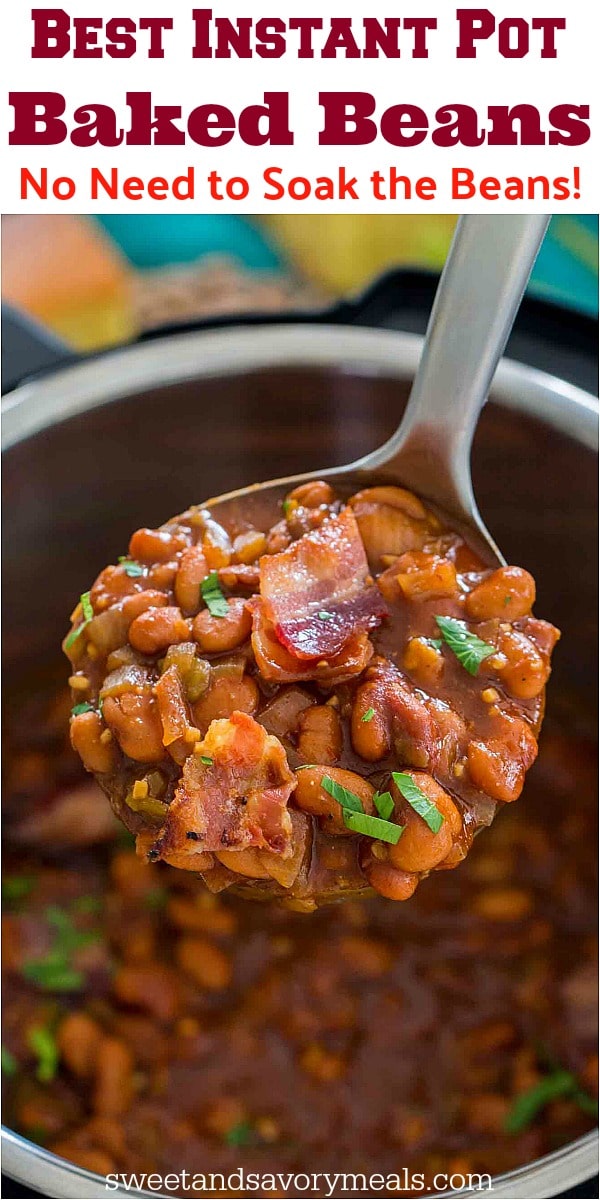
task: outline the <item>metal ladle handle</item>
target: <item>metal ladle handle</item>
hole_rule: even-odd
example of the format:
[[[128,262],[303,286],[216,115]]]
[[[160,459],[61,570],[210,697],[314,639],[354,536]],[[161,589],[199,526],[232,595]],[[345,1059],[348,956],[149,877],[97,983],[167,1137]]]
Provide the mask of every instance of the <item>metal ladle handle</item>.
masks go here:
[[[437,291],[426,334],[424,349],[400,428],[385,445],[359,463],[361,469],[386,468],[408,486],[449,512],[480,525],[471,483],[470,454],[474,429],[505,346],[549,220],[547,215],[461,216]]]

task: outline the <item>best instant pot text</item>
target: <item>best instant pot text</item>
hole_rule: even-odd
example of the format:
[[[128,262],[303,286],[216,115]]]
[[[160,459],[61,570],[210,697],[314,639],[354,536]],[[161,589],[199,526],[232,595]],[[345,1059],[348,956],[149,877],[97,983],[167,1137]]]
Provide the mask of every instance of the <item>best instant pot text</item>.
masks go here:
[[[390,15],[384,12],[316,15],[270,12],[243,13],[178,5],[168,16],[85,11],[82,4],[33,8],[16,20],[32,86],[8,88],[9,121],[8,144],[12,153],[34,152],[30,162],[11,154],[19,200],[35,205],[120,203],[139,206],[205,204],[217,207],[257,201],[266,212],[275,205],[295,210],[306,201],[321,206],[433,206],[437,203],[516,205],[580,202],[586,182],[580,155],[592,136],[587,77],[570,71],[582,36],[578,0],[567,15],[527,13],[521,3],[512,15],[507,6],[454,8],[432,2],[431,11]],[[146,147],[144,170],[131,170],[131,157]],[[188,161],[174,160],[184,150]]]

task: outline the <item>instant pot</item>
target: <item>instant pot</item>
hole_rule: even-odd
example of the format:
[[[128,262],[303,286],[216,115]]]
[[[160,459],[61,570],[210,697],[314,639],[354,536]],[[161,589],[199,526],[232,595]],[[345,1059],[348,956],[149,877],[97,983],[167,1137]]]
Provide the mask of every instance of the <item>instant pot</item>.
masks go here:
[[[396,427],[418,362],[435,282],[430,276],[401,272],[388,275],[362,298],[323,312],[276,317],[259,314],[152,332],[137,343],[81,360],[17,314],[7,312],[3,330],[4,584],[4,678],[9,695],[12,680],[49,664],[60,667],[60,642],[74,595],[126,544],[132,528],[158,524],[195,501],[260,480],[349,462],[381,444]],[[509,561],[525,562],[537,579],[540,610],[564,631],[557,653],[549,704],[559,706],[565,689],[590,709],[596,703],[596,501],[597,409],[593,395],[596,364],[596,325],[587,318],[526,299],[478,427],[473,450],[474,488],[483,517]],[[493,1197],[531,1200],[565,1194],[597,1197],[597,1138],[591,1133],[549,1155],[494,1180]],[[74,1166],[7,1129],[3,1131],[3,1166],[10,1179],[53,1198],[106,1196],[101,1177]],[[114,1196],[138,1194],[118,1189]]]

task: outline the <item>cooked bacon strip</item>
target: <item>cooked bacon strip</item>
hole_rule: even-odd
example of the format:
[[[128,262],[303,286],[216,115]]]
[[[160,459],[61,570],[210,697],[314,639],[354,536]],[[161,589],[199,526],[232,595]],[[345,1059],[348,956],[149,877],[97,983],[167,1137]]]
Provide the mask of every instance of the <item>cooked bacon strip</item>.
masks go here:
[[[373,648],[367,634],[359,632],[349,639],[340,653],[328,659],[302,661],[290,653],[276,637],[273,626],[264,616],[262,602],[257,598],[249,602],[253,617],[252,649],[261,675],[266,681],[276,683],[309,681],[314,680],[325,686],[333,686],[348,680],[361,673],[373,656]]]
[[[260,593],[264,614],[282,645],[295,657],[303,661],[330,659],[338,654],[352,637],[378,626],[387,611],[381,594],[376,586],[367,584],[369,569],[355,516],[350,508],[344,508],[340,514],[331,516],[318,528],[304,535],[280,553],[261,557],[260,563]]]
[[[245,713],[235,711],[229,719],[213,720],[204,739],[183,765],[182,776],[167,815],[165,825],[149,854],[152,859],[162,858],[171,861],[176,853],[181,866],[186,855],[193,861],[198,851],[240,850],[250,847],[270,850],[286,858],[292,854],[292,824],[287,808],[288,799],[296,784],[296,778],[289,768],[284,748],[279,741]],[[190,860],[190,869],[196,869],[194,862]]]

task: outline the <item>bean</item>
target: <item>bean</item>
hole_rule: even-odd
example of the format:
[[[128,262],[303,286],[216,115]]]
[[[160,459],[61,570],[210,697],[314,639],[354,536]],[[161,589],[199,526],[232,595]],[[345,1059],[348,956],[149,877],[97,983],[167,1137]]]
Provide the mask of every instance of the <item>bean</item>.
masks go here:
[[[345,1069],[345,1062],[340,1054],[333,1053],[317,1043],[312,1043],[302,1053],[300,1060],[300,1067],[320,1083],[330,1083],[340,1078]]]
[[[233,545],[233,552],[236,561],[242,564],[250,564],[255,562],[266,550],[266,539],[265,534],[255,529],[251,529],[239,535],[235,539]]]
[[[350,934],[340,939],[337,948],[341,956],[356,973],[365,977],[377,978],[389,970],[393,962],[393,956],[388,947],[383,942],[379,942],[370,936],[368,937],[355,934]]]
[[[505,1121],[510,1108],[510,1098],[494,1093],[485,1093],[471,1096],[465,1099],[464,1106],[464,1114],[468,1125],[479,1133],[489,1135],[498,1135],[503,1133]]]
[[[101,1176],[105,1176],[113,1173],[115,1166],[115,1160],[103,1150],[93,1147],[83,1147],[73,1137],[62,1141],[53,1143],[51,1147],[52,1153],[71,1162],[84,1170],[92,1172]]]
[[[192,626],[192,634],[195,640],[206,653],[225,653],[236,648],[249,638],[252,627],[252,619],[244,600],[240,598],[232,598],[227,601],[227,615],[220,617],[213,616],[208,609],[203,609],[194,619]]]
[[[194,936],[187,936],[179,939],[176,946],[175,954],[178,966],[202,988],[213,991],[225,990],[230,984],[232,977],[232,964],[228,955],[208,939]]]
[[[92,1104],[95,1112],[104,1116],[115,1117],[121,1116],[129,1109],[133,1096],[133,1076],[134,1062],[132,1052],[126,1043],[120,1039],[108,1036],[102,1039],[96,1066],[96,1078]]]
[[[507,664],[499,669],[498,675],[512,695],[520,699],[533,699],[541,693],[550,675],[550,665],[544,659],[531,640],[516,629],[501,632],[499,650],[507,660]]]
[[[188,543],[185,535],[171,531],[141,528],[132,535],[129,545],[129,553],[131,558],[141,563],[148,565],[167,562],[175,557]]]
[[[465,603],[466,612],[471,619],[479,621],[495,618],[509,622],[517,620],[529,613],[535,601],[536,592],[534,579],[527,571],[519,567],[505,566],[493,571],[467,595]]]
[[[89,1078],[94,1072],[104,1032],[94,1019],[83,1011],[68,1013],[58,1027],[56,1038],[61,1059],[73,1074],[82,1079]]]
[[[179,988],[176,974],[169,967],[158,962],[151,962],[146,964],[134,965],[122,965],[117,971],[113,979],[113,992],[117,1000],[127,1005],[132,1005],[150,1013],[159,1021],[171,1021],[176,1016],[179,1005]]]
[[[524,771],[520,763],[514,763],[504,743],[499,739],[490,739],[487,743],[471,741],[468,745],[467,752],[468,769],[472,782],[492,799],[506,803],[517,799],[522,789],[524,780]]]
[[[110,866],[111,881],[121,895],[130,903],[139,904],[156,887],[157,871],[156,867],[151,867],[139,858],[132,850],[119,850],[114,853],[111,859]]]
[[[127,598],[123,602],[121,606],[121,611],[129,626],[140,615],[150,609],[166,607],[168,603],[168,599],[165,594],[152,588],[149,588],[145,590]]]
[[[139,577],[133,578],[128,576],[123,566],[109,566],[102,571],[91,588],[90,597],[94,613],[99,613],[117,603],[125,597],[138,591],[140,587],[140,581]]]
[[[134,620],[129,630],[129,641],[134,648],[144,654],[152,655],[165,651],[171,644],[187,641],[190,637],[190,622],[184,618],[179,608],[174,606],[168,606],[159,608],[150,608]]]
[[[225,567],[231,562],[232,546],[227,532],[206,510],[203,514],[204,520],[204,530],[202,540],[202,545],[209,570]]]
[[[118,751],[113,741],[103,743],[101,739],[106,727],[100,714],[94,711],[89,711],[70,718],[70,737],[72,746],[81,758],[86,770],[99,774],[107,774],[115,769],[118,759]]]
[[[333,764],[338,760],[342,752],[343,738],[341,723],[337,711],[330,705],[315,705],[304,710],[300,715],[298,722],[298,750],[302,758],[309,763]]]
[[[216,854],[217,859],[230,870],[246,877],[257,879],[265,879],[270,877],[267,868],[261,861],[260,851],[251,847],[244,850],[237,850],[223,851]]]
[[[103,708],[104,720],[115,736],[124,754],[137,761],[146,762],[159,762],[166,756],[162,740],[162,727],[155,699],[149,690],[139,694],[127,693],[115,698],[109,697],[104,701]]]
[[[416,551],[402,555],[396,565],[398,572],[397,579],[402,593],[408,600],[421,601],[439,597],[452,597],[458,595],[458,585],[455,567],[448,559],[432,554]]]
[[[198,896],[188,897],[174,894],[169,898],[167,913],[170,922],[182,930],[220,935],[229,935],[235,932],[237,925],[235,913],[218,902],[216,898],[203,891]]]
[[[318,766],[309,766],[297,772],[296,777],[298,781],[294,796],[294,804],[303,811],[323,819],[323,823],[328,832],[345,835],[352,835],[345,825],[341,806],[323,787],[321,781],[325,775],[341,786],[357,795],[361,801],[365,811],[372,814],[374,810],[372,798],[375,790],[369,782],[360,776],[350,771],[333,767],[326,770]]]
[[[186,615],[192,615],[198,612],[201,602],[201,584],[208,575],[209,571],[202,545],[195,545],[186,550],[180,560],[174,585],[175,597],[177,603]]]
[[[528,916],[532,909],[532,895],[524,889],[514,887],[502,888],[489,888],[476,896],[472,904],[472,910],[478,915],[487,920],[502,922],[513,922],[521,920]]]
[[[371,846],[367,846],[367,854],[362,861],[363,870],[371,887],[381,895],[391,900],[400,901],[406,900],[412,896],[418,884],[418,876],[396,868],[388,861],[376,859],[373,855]]]
[[[374,679],[361,684],[356,691],[351,718],[351,737],[354,750],[363,759],[374,762],[384,758],[390,750],[391,742],[389,712],[378,681]]]
[[[208,689],[192,707],[193,716],[196,725],[204,736],[212,720],[228,718],[234,710],[254,715],[258,707],[260,695],[257,685],[249,675],[244,675],[240,678],[232,675],[223,675],[213,679]]]
[[[335,494],[331,486],[324,481],[310,481],[310,482],[300,485],[291,491],[286,498],[288,500],[296,501],[298,505],[310,508],[315,508],[321,505],[330,505],[335,499]]]
[[[403,798],[394,784],[393,791],[398,813],[398,823],[404,825],[404,831],[397,844],[388,846],[389,860],[396,869],[411,872],[424,872],[432,870],[446,858],[462,828],[462,821],[459,811],[446,791],[428,774],[414,770],[406,772],[433,803],[445,820],[436,834],[429,828],[425,821]]]
[[[286,519],[284,519],[274,525],[267,534],[266,545],[266,553],[271,554],[279,553],[287,548],[290,544],[292,540],[288,527]]]

